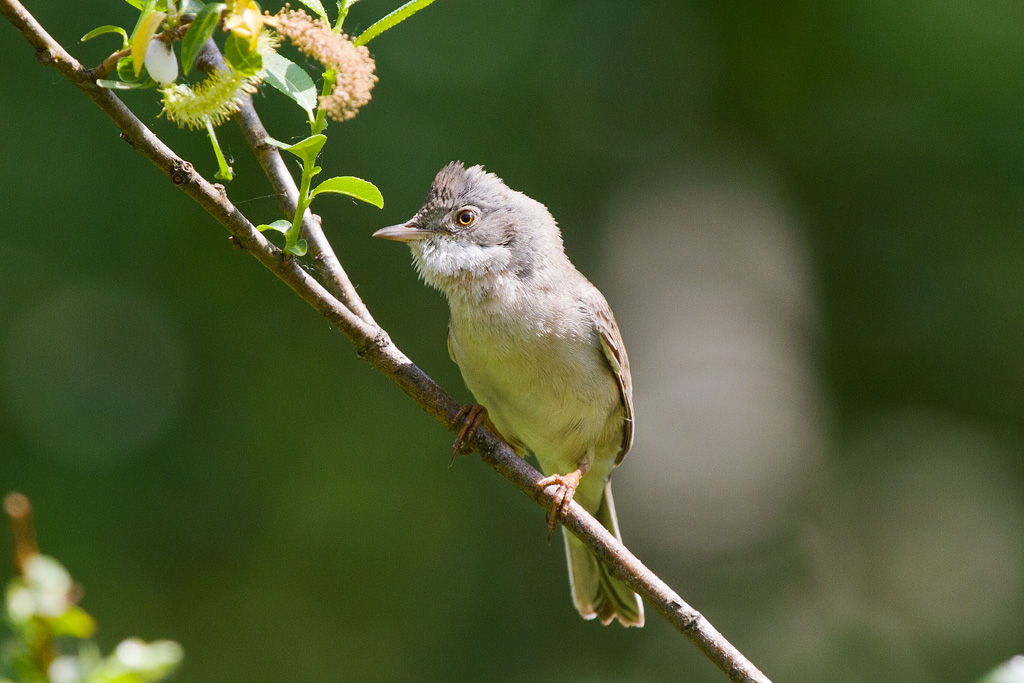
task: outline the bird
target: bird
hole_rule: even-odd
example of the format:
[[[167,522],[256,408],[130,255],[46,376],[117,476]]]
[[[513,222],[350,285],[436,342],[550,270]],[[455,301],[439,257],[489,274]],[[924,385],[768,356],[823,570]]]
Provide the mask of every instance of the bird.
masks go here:
[[[477,403],[462,407],[457,422],[463,424],[452,452],[467,452],[461,441],[484,422],[521,456],[534,455],[544,476],[536,488],[556,487],[548,535],[574,499],[621,541],[609,475],[631,449],[634,431],[632,385],[628,358],[615,317],[603,294],[568,260],[558,224],[544,204],[508,187],[501,178],[481,167],[451,162],[436,174],[422,206],[407,223],[381,228],[372,236],[406,243],[411,249],[414,267],[424,282],[442,293],[449,303],[448,351]],[[609,571],[584,544],[563,528],[572,597],[580,616],[607,624],[617,619],[623,626],[643,626],[644,616],[642,599]]]

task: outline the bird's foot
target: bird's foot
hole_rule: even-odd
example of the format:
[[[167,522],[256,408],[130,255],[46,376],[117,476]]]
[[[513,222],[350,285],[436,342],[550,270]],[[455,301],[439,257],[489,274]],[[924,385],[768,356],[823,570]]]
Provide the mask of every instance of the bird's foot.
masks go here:
[[[497,435],[497,431],[489,420],[486,408],[479,404],[467,404],[462,407],[450,427],[451,431],[459,430],[453,445],[452,454],[448,466],[452,466],[457,455],[469,455],[472,451],[470,447],[464,443],[467,438],[475,432],[477,428],[484,424]]]
[[[552,533],[558,522],[567,512],[584,471],[580,468],[565,475],[556,474],[544,478],[537,483],[535,491],[539,492],[550,485],[556,485],[558,488],[554,495],[554,501],[551,514],[548,520],[548,526],[549,530],[547,539],[549,544]]]

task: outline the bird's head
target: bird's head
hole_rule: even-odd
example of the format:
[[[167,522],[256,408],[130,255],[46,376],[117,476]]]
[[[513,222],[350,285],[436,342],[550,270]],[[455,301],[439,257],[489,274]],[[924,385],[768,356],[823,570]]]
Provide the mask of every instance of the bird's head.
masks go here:
[[[455,286],[504,274],[527,278],[548,259],[564,256],[560,233],[554,220],[544,205],[507,187],[500,178],[477,165],[466,169],[460,162],[452,162],[443,168],[434,179],[424,204],[409,222],[378,230],[373,236],[409,243],[416,268],[427,283],[447,293]]]

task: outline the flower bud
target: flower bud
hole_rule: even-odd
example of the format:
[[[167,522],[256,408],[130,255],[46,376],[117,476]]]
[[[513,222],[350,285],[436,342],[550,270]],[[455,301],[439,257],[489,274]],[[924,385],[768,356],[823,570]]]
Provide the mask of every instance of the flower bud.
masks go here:
[[[177,60],[171,46],[159,38],[154,38],[150,42],[145,55],[144,64],[151,77],[161,85],[167,85],[172,83],[176,80],[178,73],[178,67]]]

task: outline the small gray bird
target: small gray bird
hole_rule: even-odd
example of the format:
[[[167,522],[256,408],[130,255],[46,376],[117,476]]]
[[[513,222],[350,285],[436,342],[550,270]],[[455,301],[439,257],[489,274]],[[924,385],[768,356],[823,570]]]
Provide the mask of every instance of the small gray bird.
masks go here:
[[[507,187],[500,178],[476,166],[467,169],[455,161],[438,172],[423,206],[408,223],[381,229],[373,236],[409,243],[419,276],[446,296],[449,304],[448,350],[479,404],[465,407],[459,418],[465,422],[454,448],[460,451],[463,438],[485,420],[522,456],[533,453],[546,477],[538,487],[557,486],[555,506],[549,521],[552,529],[573,498],[616,536],[620,537],[609,479],[613,469],[631,448],[633,436],[632,389],[628,359],[615,319],[603,295],[568,261],[556,222],[543,204]],[[584,619],[598,618],[606,625],[616,618],[625,626],[643,626],[644,618],[641,598],[614,577],[578,539],[566,532],[564,536],[574,604]]]

